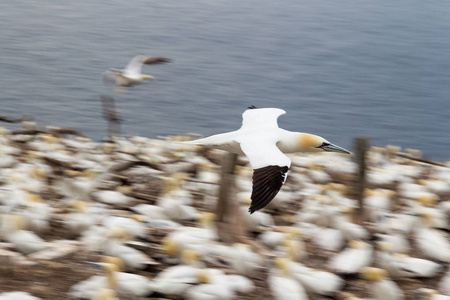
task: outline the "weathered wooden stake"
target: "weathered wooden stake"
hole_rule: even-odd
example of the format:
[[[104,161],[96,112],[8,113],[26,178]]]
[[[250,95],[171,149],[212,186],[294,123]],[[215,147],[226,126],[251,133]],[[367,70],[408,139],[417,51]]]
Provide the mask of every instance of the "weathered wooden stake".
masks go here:
[[[369,147],[369,139],[364,137],[356,137],[354,140],[355,157],[358,168],[356,182],[356,186],[357,198],[359,206],[356,216],[358,223],[363,223],[361,222],[365,220],[363,202],[364,195],[364,191],[366,186],[366,153]]]
[[[237,158],[237,154],[230,153],[226,153],[223,158],[222,163],[221,179],[221,183],[219,191],[219,197],[216,211],[217,217],[217,222],[224,222],[228,211],[230,207],[228,204],[231,192],[234,188],[234,172]]]
[[[239,204],[236,197],[236,190],[234,178],[234,172],[237,159],[237,154],[227,153],[224,157],[222,162],[221,183],[219,191],[219,197],[216,209],[218,233],[222,240],[228,243],[244,243],[249,245],[254,248],[257,252],[267,255],[271,255],[271,251],[261,244],[251,239],[247,230],[247,225],[242,215]]]
[[[103,112],[103,116],[106,121],[107,119],[108,125],[108,134],[110,137],[116,135],[120,135],[121,131],[121,123],[123,120],[120,115],[120,114],[115,108],[114,98],[109,96],[106,96],[102,95],[101,97]]]

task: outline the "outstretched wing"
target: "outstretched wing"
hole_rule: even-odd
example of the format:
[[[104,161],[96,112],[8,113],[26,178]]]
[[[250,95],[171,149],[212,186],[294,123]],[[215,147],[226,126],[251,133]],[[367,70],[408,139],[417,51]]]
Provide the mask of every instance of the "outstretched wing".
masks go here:
[[[241,129],[257,129],[278,128],[277,120],[279,116],[286,113],[284,110],[276,108],[259,108],[253,107],[247,110],[242,114],[243,120]]]
[[[241,140],[240,145],[242,150],[248,158],[253,169],[253,183],[251,199],[252,201],[249,210],[250,213],[263,208],[275,197],[286,180],[287,174],[291,161],[286,155],[282,153],[276,145],[276,140],[261,136],[258,140],[253,138],[246,140]]]
[[[131,60],[125,68],[125,72],[128,74],[133,75],[137,75],[141,74],[142,67],[145,63],[145,65],[155,64],[166,63],[171,61],[170,59],[158,56],[148,55],[137,55]]]

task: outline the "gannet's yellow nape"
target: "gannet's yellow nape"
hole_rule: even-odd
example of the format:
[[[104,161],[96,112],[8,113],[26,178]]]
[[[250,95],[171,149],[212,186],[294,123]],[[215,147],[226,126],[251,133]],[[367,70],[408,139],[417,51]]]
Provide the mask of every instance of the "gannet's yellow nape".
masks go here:
[[[323,151],[349,154],[350,152],[343,148],[333,144],[321,137],[316,135],[306,133],[292,132],[279,128],[277,122],[278,117],[286,113],[284,110],[275,108],[257,108],[252,106],[242,114],[243,119],[241,129],[234,131],[215,135],[197,140],[185,142],[189,144],[209,146],[228,151],[229,152],[247,156],[253,169],[253,188],[251,198],[252,202],[248,212],[252,213],[263,208],[274,198],[286,180],[287,175],[291,162],[290,158],[285,155],[285,153],[305,152],[318,152]]]

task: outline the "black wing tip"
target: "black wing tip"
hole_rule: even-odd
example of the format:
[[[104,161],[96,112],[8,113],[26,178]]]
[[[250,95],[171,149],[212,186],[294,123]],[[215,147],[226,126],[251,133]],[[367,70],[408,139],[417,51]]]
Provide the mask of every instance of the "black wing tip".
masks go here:
[[[259,108],[253,105],[251,105],[247,108],[250,109],[257,109]]]
[[[148,63],[153,64],[163,63],[167,63],[172,62],[172,59],[164,57],[153,57],[148,60]]]
[[[276,196],[283,185],[289,168],[288,166],[269,165],[265,167],[257,169],[254,169],[253,180],[253,189],[251,197],[252,202],[249,208],[249,213],[252,214],[256,211],[261,209],[267,206]],[[261,185],[268,186],[261,189]]]

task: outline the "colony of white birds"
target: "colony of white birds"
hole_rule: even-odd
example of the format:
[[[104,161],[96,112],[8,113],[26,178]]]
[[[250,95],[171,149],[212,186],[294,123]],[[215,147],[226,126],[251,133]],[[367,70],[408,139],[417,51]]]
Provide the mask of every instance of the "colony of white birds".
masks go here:
[[[220,181],[220,166],[213,162],[223,153],[212,149],[206,159],[200,146],[178,143],[175,139],[119,138],[99,143],[83,137],[57,137],[47,133],[17,134],[0,127],[0,254],[12,267],[39,264],[64,254],[64,245],[74,247],[78,252],[99,254],[99,260],[82,262],[86,268],[98,273],[67,288],[66,297],[72,299],[132,299],[146,296],[173,299],[320,299],[327,296],[342,299],[450,299],[450,273],[447,266],[450,261],[450,161],[447,167],[421,163],[391,155],[398,150],[393,147],[373,148],[368,152],[367,187],[365,192],[363,222],[355,223],[355,211],[359,211],[358,202],[352,198],[351,183],[357,168],[351,157],[333,153],[290,155],[292,163],[289,177],[279,193],[267,207],[251,215],[247,212],[252,188],[252,170],[243,156],[236,170],[236,194],[232,195],[240,204],[243,218],[252,238],[269,250],[263,253],[245,244],[226,244],[220,240],[214,215]],[[0,281],[0,288],[9,291],[0,294],[0,299],[37,299],[46,297],[38,292],[21,290],[21,282],[9,287],[2,286]],[[46,235],[59,225],[60,240],[47,240]],[[420,155],[415,151],[410,151],[410,155]]]

